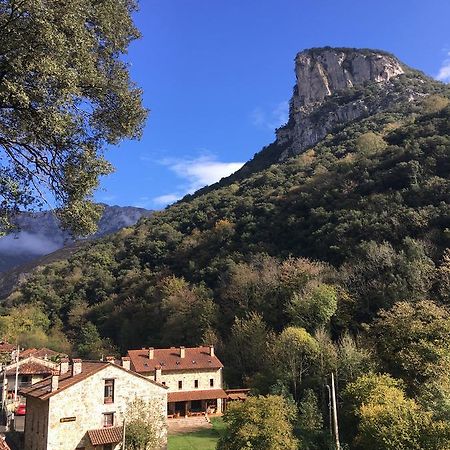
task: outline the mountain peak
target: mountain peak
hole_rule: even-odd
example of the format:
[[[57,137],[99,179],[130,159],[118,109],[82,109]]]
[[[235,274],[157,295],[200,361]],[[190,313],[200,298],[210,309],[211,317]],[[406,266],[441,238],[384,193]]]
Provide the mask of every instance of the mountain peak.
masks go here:
[[[282,161],[291,156],[297,155],[316,144],[329,133],[356,120],[385,111],[393,111],[400,105],[411,102],[426,94],[427,87],[415,82],[420,78],[424,81],[425,77],[411,70],[394,56],[384,51],[365,49],[323,47],[305,50],[297,54],[295,61],[296,82],[290,105],[289,123],[276,131],[276,140],[275,145],[282,149],[277,160]],[[407,81],[408,76],[416,80]]]
[[[295,61],[296,65],[295,69],[297,81],[296,86],[298,94],[294,99],[296,103],[295,107],[300,108],[323,101],[327,97],[339,91],[370,82],[382,83],[388,81],[392,78],[404,73],[404,68],[398,59],[393,56],[381,51],[365,49],[339,48],[324,47],[305,50],[297,54]]]

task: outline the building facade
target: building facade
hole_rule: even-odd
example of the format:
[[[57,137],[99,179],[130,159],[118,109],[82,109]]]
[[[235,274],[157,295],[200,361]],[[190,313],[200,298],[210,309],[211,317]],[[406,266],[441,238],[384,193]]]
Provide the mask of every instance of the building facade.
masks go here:
[[[2,378],[2,401],[7,403],[15,401],[14,397],[16,385],[16,374],[17,376],[17,390],[28,387],[59,371],[59,364],[50,360],[46,360],[33,356],[29,356],[16,362],[7,365],[3,367],[0,373],[0,377]]]
[[[137,398],[151,405],[162,420],[161,437],[166,440],[165,418],[167,413],[167,388],[128,369],[130,360],[123,357],[121,366],[112,362],[74,360],[71,366],[66,360],[62,360],[59,375],[54,375],[22,391],[27,401],[27,413],[25,417],[24,450],[92,450],[96,449],[107,450],[115,450],[121,447],[123,436],[123,424],[132,402]]]
[[[228,397],[223,388],[222,374],[223,366],[215,354],[213,346],[203,346],[201,347],[188,348],[182,347],[176,348],[156,349],[152,348],[128,351],[128,355],[131,361],[131,369],[148,378],[162,384],[168,388],[168,418],[193,415],[223,413],[223,401]]]

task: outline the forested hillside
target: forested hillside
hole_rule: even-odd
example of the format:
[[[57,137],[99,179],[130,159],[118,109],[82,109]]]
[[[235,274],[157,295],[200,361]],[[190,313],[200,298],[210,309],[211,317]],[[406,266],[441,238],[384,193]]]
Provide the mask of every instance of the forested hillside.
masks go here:
[[[20,333],[28,343],[68,347],[85,358],[147,346],[195,345],[214,342],[226,366],[225,380],[231,386],[246,385],[261,393],[289,392],[305,411],[313,411],[318,422],[299,430],[305,448],[324,448],[326,415],[326,379],[336,369],[343,402],[344,440],[355,448],[389,448],[370,446],[378,431],[376,419],[406,421],[414,446],[397,448],[443,448],[440,440],[450,435],[448,428],[450,392],[449,380],[450,328],[450,99],[449,88],[411,70],[395,79],[389,89],[403,94],[372,113],[336,127],[316,143],[295,156],[269,166],[283,145],[275,143],[255,158],[252,168],[174,205],[131,228],[84,248],[69,259],[43,268],[5,300],[0,326],[5,337],[13,339]],[[328,104],[341,105],[379,95],[380,86],[368,83],[334,94],[319,108],[323,115]]]

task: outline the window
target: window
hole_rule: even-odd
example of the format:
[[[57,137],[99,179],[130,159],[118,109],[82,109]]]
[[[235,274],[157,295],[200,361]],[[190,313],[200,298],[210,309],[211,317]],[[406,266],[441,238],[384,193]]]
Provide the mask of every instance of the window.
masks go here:
[[[114,401],[114,379],[107,379],[106,381],[105,379],[104,392],[104,403],[113,403]]]
[[[163,386],[166,386],[166,382],[164,380],[162,383]]]
[[[194,382],[194,387],[197,388],[199,387],[199,382],[200,381],[196,380]]]
[[[214,387],[214,379],[210,379],[210,387]]]
[[[103,426],[106,427],[112,427],[114,424],[114,413],[104,413],[103,416]]]
[[[182,389],[182,381],[178,381],[178,389]]]

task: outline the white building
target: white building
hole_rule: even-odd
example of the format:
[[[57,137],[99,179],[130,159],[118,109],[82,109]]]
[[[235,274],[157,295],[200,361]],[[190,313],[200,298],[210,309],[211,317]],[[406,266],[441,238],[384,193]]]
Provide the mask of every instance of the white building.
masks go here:
[[[26,398],[27,413],[25,417],[25,450],[91,450],[95,449],[108,450],[115,450],[120,448],[122,441],[123,422],[131,402],[137,398],[152,404],[162,419],[167,415],[167,388],[128,369],[130,363],[128,358],[122,358],[122,366],[110,362],[73,360],[71,367],[66,361],[61,364],[59,375],[54,375],[21,391]],[[161,436],[166,439],[166,429],[164,424],[161,429]]]
[[[223,400],[228,397],[223,388],[222,372],[223,366],[215,354],[213,346],[202,346],[204,347],[184,348],[186,347],[158,349],[151,348],[138,350],[129,350],[128,355],[131,361],[131,369],[144,376],[168,387],[168,417],[175,417],[202,414],[206,412],[211,413],[221,413],[223,409]]]

